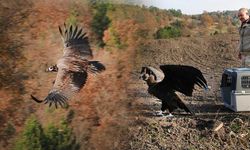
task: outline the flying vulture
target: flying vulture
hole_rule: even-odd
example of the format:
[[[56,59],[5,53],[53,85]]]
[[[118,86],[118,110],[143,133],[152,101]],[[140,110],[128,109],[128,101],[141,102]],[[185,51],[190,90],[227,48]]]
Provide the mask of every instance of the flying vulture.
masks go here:
[[[142,78],[147,83],[148,87],[148,92],[162,101],[161,112],[160,114],[167,109],[169,110],[169,114],[168,117],[173,117],[172,113],[176,108],[184,109],[185,111],[194,115],[194,114],[182,101],[175,92],[177,91],[186,95],[187,96],[192,96],[195,84],[202,88],[208,89],[207,83],[200,70],[197,69],[191,66],[177,65],[161,65],[160,68],[164,74],[164,79],[158,82],[157,81],[157,76],[161,76],[162,73],[156,72],[157,68],[152,70],[153,67],[142,67],[140,78]]]
[[[59,31],[61,35],[63,41],[64,47],[63,52],[63,56],[58,60],[56,65],[49,67],[47,71],[54,72],[58,72],[52,88],[49,92],[47,96],[44,100],[40,100],[31,94],[31,98],[35,101],[39,103],[43,102],[49,104],[49,106],[53,105],[57,108],[58,104],[63,107],[67,105],[69,99],[83,87],[86,82],[89,73],[93,73],[96,74],[104,70],[105,70],[105,66],[98,61],[92,61],[88,60],[93,57],[91,48],[90,47],[88,39],[85,32],[83,32],[83,29],[79,29],[78,26],[73,27],[72,25],[69,27],[64,24],[64,28],[59,27]]]

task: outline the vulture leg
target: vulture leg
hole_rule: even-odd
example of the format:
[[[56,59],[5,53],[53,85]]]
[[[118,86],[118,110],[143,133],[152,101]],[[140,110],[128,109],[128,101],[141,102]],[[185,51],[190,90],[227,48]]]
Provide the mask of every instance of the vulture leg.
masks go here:
[[[38,103],[42,103],[43,101],[44,100],[40,100],[35,97],[32,95],[30,95],[32,99]]]
[[[170,118],[174,117],[174,114],[173,116],[170,112],[169,115],[168,115],[165,117]]]
[[[169,109],[169,107],[167,103],[167,100],[162,100],[162,104],[161,109],[162,112],[166,110],[167,109]]]
[[[175,116],[171,114],[173,113],[172,112],[176,109],[173,107],[169,107],[169,114],[165,117],[167,118],[171,118]]]
[[[163,111],[157,111],[156,114],[156,116],[164,116]]]

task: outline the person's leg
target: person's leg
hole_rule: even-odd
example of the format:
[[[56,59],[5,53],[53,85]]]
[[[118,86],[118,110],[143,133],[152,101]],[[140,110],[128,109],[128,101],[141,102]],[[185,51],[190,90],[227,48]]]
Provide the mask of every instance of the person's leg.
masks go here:
[[[245,67],[246,65],[246,56],[242,54],[241,55],[241,59],[242,63],[241,61],[241,67]]]
[[[245,58],[245,67],[250,67],[250,55],[247,55]]]

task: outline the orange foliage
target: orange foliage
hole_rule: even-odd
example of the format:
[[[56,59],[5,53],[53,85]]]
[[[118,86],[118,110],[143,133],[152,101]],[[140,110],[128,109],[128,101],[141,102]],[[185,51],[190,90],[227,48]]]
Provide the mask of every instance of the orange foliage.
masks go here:
[[[138,24],[132,19],[125,19],[127,20],[119,21],[115,21],[112,23],[112,27],[108,28],[104,33],[103,41],[109,46],[120,44],[123,45],[135,45],[138,41],[136,37],[136,32],[139,28],[139,24]]]
[[[109,40],[110,42],[111,39],[111,35],[109,34],[111,34],[109,30],[108,29],[104,31],[103,41],[107,44]]]
[[[205,13],[201,15],[201,20],[203,25],[207,27],[211,26],[214,22],[213,19],[209,14]]]

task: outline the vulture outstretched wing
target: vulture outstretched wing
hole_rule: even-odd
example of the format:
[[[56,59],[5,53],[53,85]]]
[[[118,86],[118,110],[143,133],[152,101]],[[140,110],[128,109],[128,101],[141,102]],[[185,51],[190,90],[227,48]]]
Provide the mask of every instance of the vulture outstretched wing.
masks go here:
[[[207,83],[200,70],[197,69],[191,66],[177,65],[161,65],[160,68],[163,72],[165,76],[163,80],[160,84],[168,89],[172,89],[180,92],[186,95],[187,96],[192,96],[193,88],[194,90],[194,85],[196,84],[201,87],[207,89]]]
[[[67,100],[68,100],[83,87],[87,79],[87,72],[74,72],[68,71],[61,69],[59,69],[55,82],[52,89],[50,91],[48,95],[44,100],[45,104],[48,103],[50,107],[53,104],[55,104],[56,108],[58,105],[64,106],[67,104]],[[33,99],[38,102],[44,102],[40,100],[39,100],[33,96],[31,94],[32,99]]]
[[[31,95],[32,99],[39,103],[42,102],[49,103],[49,105],[55,104],[56,108],[59,105],[63,106],[63,105],[67,104],[67,100],[71,98],[72,95],[80,90],[84,85],[87,79],[88,72],[93,73],[98,73],[106,69],[102,64],[97,61],[88,61],[87,59],[92,57],[92,52],[89,45],[88,39],[85,33],[82,33],[82,29],[79,30],[77,26],[73,29],[71,25],[68,29],[65,24],[63,30],[59,26],[59,30],[63,40],[64,44],[64,53],[62,58],[58,60],[57,64],[58,70],[55,82],[47,97],[43,100],[39,100],[35,97]]]
[[[64,55],[62,56],[68,56],[77,55],[85,58],[88,59],[93,57],[91,48],[90,47],[88,39],[85,32],[83,32],[83,29],[78,29],[78,27],[73,28],[72,25],[69,27],[67,27],[64,23],[64,28],[62,29],[59,25],[59,31],[62,37],[64,44]]]

